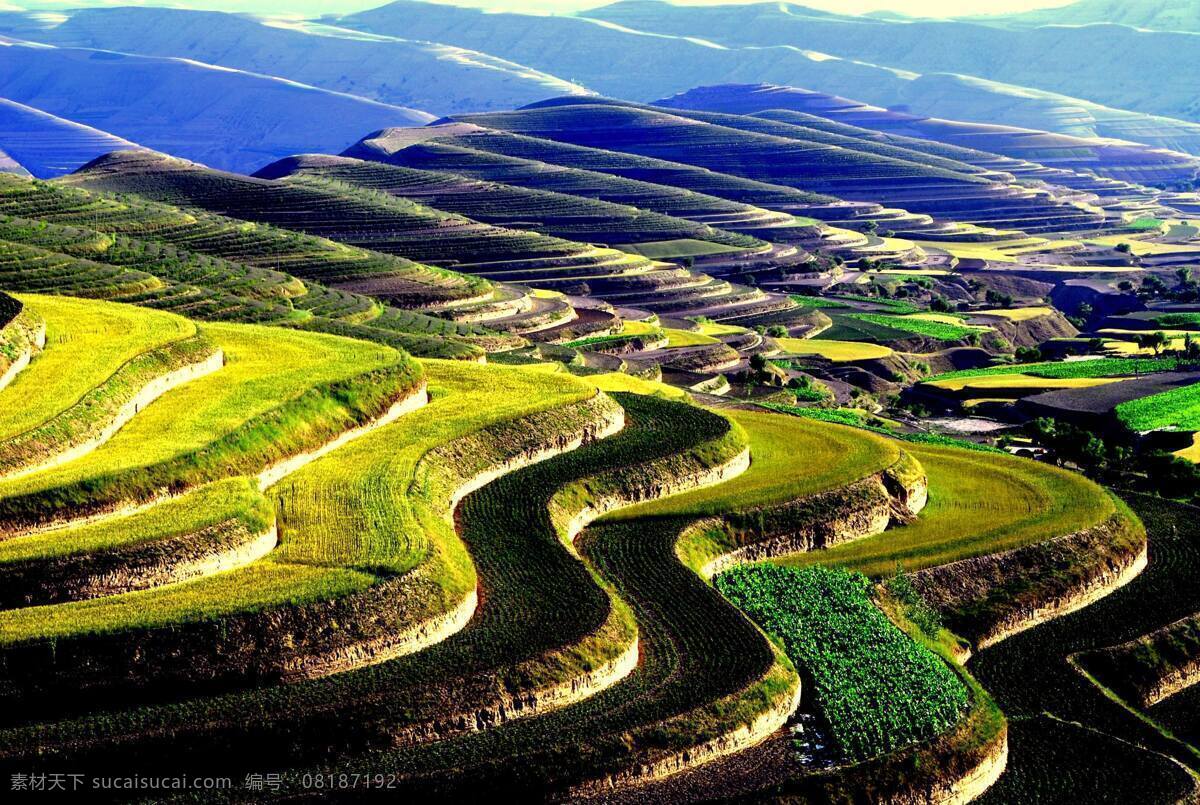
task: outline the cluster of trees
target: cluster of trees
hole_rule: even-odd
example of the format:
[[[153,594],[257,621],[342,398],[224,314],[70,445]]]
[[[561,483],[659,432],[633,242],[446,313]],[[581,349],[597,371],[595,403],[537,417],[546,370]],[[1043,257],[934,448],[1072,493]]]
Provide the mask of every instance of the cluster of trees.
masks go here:
[[[1200,282],[1195,278],[1192,267],[1181,267],[1175,271],[1176,283],[1171,285],[1159,275],[1149,274],[1143,278],[1140,286],[1136,287],[1137,295],[1144,299],[1167,299],[1180,302],[1191,302],[1200,301]],[[1118,288],[1125,291],[1135,291],[1135,286],[1131,280],[1123,280],[1118,284]]]
[[[1200,341],[1190,333],[1186,334],[1181,348],[1174,350],[1169,349],[1172,340],[1164,332],[1154,331],[1136,335],[1135,340],[1139,347],[1152,350],[1156,356],[1161,355],[1165,352],[1173,352],[1178,355],[1180,359],[1187,361],[1200,361]]]
[[[1026,425],[1027,435],[1050,452],[1051,459],[1056,463],[1073,465],[1089,476],[1104,483],[1129,486],[1166,497],[1200,503],[1200,465],[1157,449],[1137,449],[1131,436],[1116,435],[1105,438],[1087,428],[1052,418],[1037,418]]]

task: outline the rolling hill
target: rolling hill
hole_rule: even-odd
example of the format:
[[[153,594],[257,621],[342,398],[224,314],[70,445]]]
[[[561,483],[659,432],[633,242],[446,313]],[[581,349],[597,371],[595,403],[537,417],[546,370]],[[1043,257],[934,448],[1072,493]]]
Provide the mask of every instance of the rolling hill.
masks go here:
[[[93,128],[61,118],[16,102],[0,98],[0,143],[12,159],[30,173],[40,178],[47,178],[68,173],[98,157],[114,151],[141,149],[135,143]]]
[[[1200,33],[1200,10],[1191,0],[1150,0],[1138,3],[1123,2],[1119,0],[1078,0],[1065,6],[1015,13],[974,18],[970,21],[989,24],[1044,25],[1072,25],[1115,24],[1150,30]]]
[[[522,283],[557,292],[594,293],[617,304],[636,306],[678,315],[708,315],[720,319],[771,314],[796,308],[790,300],[628,253],[530,231],[494,226],[373,189],[322,176],[294,175],[286,181],[250,177],[215,170],[159,154],[126,152],[107,156],[60,180],[64,184],[107,192],[132,193],[164,203],[196,207],[215,213],[301,232],[433,266],[450,268],[501,283]],[[464,321],[503,320],[506,329],[553,339],[553,328],[571,326],[578,314],[562,296],[538,296],[512,285],[507,299],[487,297],[472,304],[456,304],[446,314]],[[338,289],[390,299],[395,280],[387,276],[344,277]],[[739,235],[714,236],[719,240],[734,239],[735,253],[771,250],[770,245]],[[513,190],[526,203],[555,196]],[[459,201],[467,206],[488,205],[487,193]],[[409,172],[437,185],[447,177]],[[404,175],[404,169],[375,166],[376,179],[389,170]],[[679,222],[694,233],[704,228],[690,222]],[[358,163],[370,177],[372,163]],[[449,180],[461,189],[463,180]]]
[[[451,124],[430,127],[419,133],[409,130],[394,130],[370,135],[345,153],[367,159],[415,168],[440,171],[534,189],[598,199],[739,231],[772,227],[774,237],[786,236],[789,230],[806,223],[750,205],[687,189],[558,164],[530,157],[518,157],[474,147],[483,144],[484,137],[457,137],[449,133],[461,128]],[[545,141],[533,141],[534,146],[545,144],[545,150],[552,151],[555,144]],[[487,136],[487,130],[478,129],[477,134]],[[496,131],[495,139],[504,139],[504,135]]]
[[[92,48],[163,57],[183,57],[239,70],[278,77],[386,104],[424,110],[436,114],[510,108],[554,95],[587,93],[582,86],[491,55],[453,46],[389,36],[370,35],[322,23],[285,18],[263,19],[226,13],[133,7],[74,11],[45,25],[41,16],[0,15],[0,31],[19,26],[17,36],[66,47]]]
[[[19,42],[0,48],[0,96],[141,145],[228,169],[251,170],[289,154],[315,148],[339,151],[359,138],[363,132],[391,125],[421,124],[433,118],[427,114],[279,79],[179,58],[144,57],[99,50],[50,47]]]
[[[690,240],[706,243],[718,250],[755,250],[765,245],[758,241],[687,220],[619,204],[550,191],[467,178],[457,174],[408,168],[333,156],[306,155],[284,159],[257,172],[256,177],[278,179],[299,176],[339,182],[401,198],[497,226],[531,230],[566,239],[611,245]]]
[[[643,101],[675,94],[698,84],[765,82],[806,87],[889,107],[901,105],[918,114],[1035,128],[1083,136],[1107,136],[1133,140],[1146,136],[1150,145],[1200,154],[1200,126],[1149,110],[1133,111],[1100,105],[1097,98],[1066,97],[978,76],[945,74],[946,66],[934,66],[930,75],[881,63],[870,55],[842,59],[804,39],[777,45],[722,43],[724,38],[738,35],[741,17],[761,13],[773,18],[781,13],[776,3],[706,9],[653,3],[631,7],[646,10],[655,28],[619,22],[617,15],[632,11],[628,5],[609,6],[576,18],[490,13],[407,0],[340,18],[340,25],[379,34],[418,38],[480,50],[560,76],[568,76],[605,95]],[[671,32],[668,19],[689,30],[701,12],[730,14],[732,20],[710,35]],[[964,49],[957,41],[938,47],[913,47],[935,55]],[[1144,89],[1142,69],[1133,66],[1128,85]],[[1183,67],[1168,80],[1179,86],[1188,69]],[[1140,55],[1125,54],[1129,65],[1141,65]],[[1104,70],[1089,64],[1082,72],[1107,75]],[[859,20],[864,26],[879,27],[885,23]],[[1113,64],[1112,75],[1121,75],[1122,66]],[[845,18],[830,16],[837,25]],[[773,26],[786,33],[787,25]]]
[[[656,102],[660,106],[681,109],[704,109],[735,114],[765,114],[779,120],[776,110],[789,110],[902,137],[913,137],[1077,172],[1085,172],[1143,183],[1182,181],[1194,177],[1200,166],[1200,161],[1180,153],[1147,148],[1134,142],[1091,139],[1006,125],[993,125],[921,116],[898,110],[888,109],[808,89],[773,85],[729,85],[696,88]],[[959,154],[963,160],[979,165],[978,156]]]
[[[1193,121],[1200,120],[1200,110],[1188,75],[1200,52],[1200,38],[1187,34],[1140,31],[1117,25],[1072,25],[1011,29],[955,21],[913,20],[903,22],[809,13],[806,8],[785,3],[698,7],[676,6],[651,0],[627,0],[585,13],[596,18],[643,31],[704,38],[730,47],[800,46],[848,59],[860,59],[891,68],[928,74],[954,74],[1052,92],[1132,111]]]
[[[1099,227],[1102,218],[1070,205],[1059,204],[1050,196],[1000,182],[968,165],[961,171],[948,169],[944,160],[908,151],[907,158],[872,153],[879,148],[859,140],[834,146],[826,133],[757,120],[719,119],[717,123],[688,116],[688,112],[610,102],[575,101],[568,98],[545,102],[515,112],[462,116],[466,122],[584,146],[601,146],[649,157],[686,162],[718,172],[815,191],[854,201],[871,201],[947,219],[1018,229],[1046,230]],[[773,133],[750,130],[766,128]]]

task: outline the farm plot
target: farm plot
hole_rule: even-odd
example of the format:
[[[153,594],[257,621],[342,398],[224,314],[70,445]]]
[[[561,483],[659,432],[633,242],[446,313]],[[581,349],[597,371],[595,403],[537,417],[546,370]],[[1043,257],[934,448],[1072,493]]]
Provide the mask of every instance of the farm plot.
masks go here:
[[[951,392],[968,399],[992,399],[1021,397],[1054,389],[1071,389],[1090,388],[1116,382],[1119,378],[1098,377],[1094,378],[1080,377],[1061,378],[1037,376],[1018,372],[1012,372],[932,380],[922,384],[928,387]]]
[[[770,634],[781,640],[788,655],[815,682],[815,702],[840,749],[852,760],[866,760],[936,736],[953,726],[968,704],[968,690],[956,674],[935,655],[920,646],[889,621],[870,599],[871,584],[864,576],[818,566],[796,569],[766,565],[734,569],[716,578],[717,588]]]
[[[20,295],[19,299],[46,321],[46,347],[12,383],[0,392],[0,438],[10,438],[40,425],[74,404],[88,391],[101,384],[124,364],[139,355],[195,335],[196,325],[180,317],[112,303],[76,300],[68,298]]]
[[[483,785],[494,791],[530,794],[537,790],[569,790],[607,779],[634,779],[639,763],[675,762],[676,753],[701,746],[776,709],[788,709],[795,690],[794,679],[784,667],[778,668],[770,645],[674,556],[673,545],[690,518],[655,521],[653,527],[634,521],[590,526],[578,538],[579,551],[631,606],[638,625],[640,663],[624,680],[558,712],[512,722],[482,733],[410,750],[356,758],[353,762],[384,762],[411,777],[404,789],[423,795],[457,796]],[[670,406],[656,400],[624,398],[632,428],[651,440],[672,440],[677,425]],[[699,424],[715,415],[695,409],[688,419]],[[677,453],[672,464],[685,457]]]
[[[970,326],[961,323],[953,323],[943,320],[933,320],[920,314],[902,315],[894,315],[861,313],[847,314],[847,317],[914,335],[926,337],[941,341],[959,341],[971,338],[991,328]]]
[[[1103,358],[1099,359],[1021,364],[1007,364],[941,373],[925,381],[936,385],[946,381],[997,375],[1006,375],[1014,372],[1042,378],[1066,379],[1135,376],[1175,370],[1180,365],[1176,358]]]
[[[272,505],[249,477],[214,482],[143,511],[0,541],[0,579],[4,581],[0,602],[6,606],[44,605],[117,594],[182,581],[255,559],[256,544],[269,536],[272,544],[275,515]]]
[[[1147,431],[1165,429],[1200,431],[1200,382],[1189,385],[1121,403],[1115,409],[1118,418],[1131,429],[1137,431]]]
[[[1020,404],[1036,416],[1060,416],[1069,415],[1089,418],[1098,423],[1112,420],[1111,414],[1121,404],[1146,398],[1177,389],[1185,389],[1200,380],[1200,372],[1169,372],[1134,378],[1123,379],[1119,382],[1081,389],[1071,389],[1046,392],[1025,398]]]
[[[175,751],[181,739],[206,745],[263,747],[262,737],[274,734],[271,763],[285,764],[337,741],[364,740],[393,744],[400,735],[418,741],[429,727],[454,734],[460,711],[505,721],[504,711],[490,709],[510,700],[499,691],[597,689],[611,683],[631,644],[633,625],[626,608],[562,545],[564,522],[584,507],[617,497],[653,495],[663,482],[723,466],[745,448],[740,435],[726,420],[695,408],[637,396],[624,401],[633,410],[664,409],[669,428],[636,428],[495,481],[464,500],[459,516],[463,537],[487,595],[468,628],[423,652],[323,680],[87,720],[93,729],[131,731],[123,740],[148,741],[147,755],[174,764],[188,762]],[[457,447],[447,458],[467,461],[486,444],[542,443],[568,423],[553,418],[524,425],[511,435],[499,430]],[[144,731],[147,720],[174,727],[170,753],[162,756],[153,748],[158,730]],[[50,732],[64,738],[82,725],[66,723]],[[248,705],[263,717],[249,724],[243,716]],[[554,375],[531,373],[542,382],[567,382]],[[235,752],[228,761],[237,764],[246,756]]]
[[[974,674],[992,695],[1010,720],[1012,750],[1007,771],[983,802],[1044,801],[1073,797],[1076,791],[1095,791],[1098,797],[1148,801],[1171,801],[1194,796],[1195,781],[1183,767],[1198,768],[1196,751],[1170,738],[1123,707],[1086,679],[1068,659],[1072,655],[1125,642],[1200,611],[1200,597],[1193,579],[1200,553],[1197,508],[1140,495],[1129,495],[1129,503],[1147,526],[1150,558],[1148,568],[1126,585],[1086,608],[1042,624],[980,652],[969,664]]]
[[[455,797],[484,784],[489,790],[528,794],[541,790],[590,791],[597,781],[646,779],[657,768],[668,770],[689,763],[681,751],[701,757],[737,747],[726,743],[724,735],[753,734],[760,719],[777,724],[791,706],[796,687],[786,661],[772,652],[769,645],[676,555],[678,541],[707,509],[695,504],[696,492],[665,499],[666,504],[681,500],[680,515],[669,505],[666,513],[647,518],[645,505],[629,516],[614,514],[583,531],[578,541],[581,552],[628,602],[638,623],[640,663],[624,681],[562,711],[512,723],[481,734],[396,754],[373,754],[355,759],[354,763],[384,763],[411,771],[413,792]],[[760,456],[758,478],[750,485],[741,484],[745,474],[710,489],[713,499],[739,509],[783,501],[841,484],[893,462],[898,452],[886,441],[845,429],[829,428],[841,448],[858,439],[858,451],[830,449],[828,465],[808,479],[778,477],[785,462],[781,452]],[[729,415],[751,432],[751,452],[781,435],[816,443],[821,426],[759,413],[734,411]],[[626,401],[637,428],[671,429],[672,421],[646,419],[653,409],[643,403],[640,412]]]
[[[750,469],[735,478],[713,487],[686,493],[628,508],[608,516],[605,521],[620,521],[656,517],[686,516],[701,517],[787,502],[830,489],[848,485],[890,466],[900,459],[897,443],[863,431],[793,417],[734,409],[725,413],[748,433],[752,461]]]
[[[263,560],[233,572],[209,576],[187,584],[61,606],[10,611],[6,631],[23,626],[39,637],[58,633],[61,652],[69,650],[67,638],[87,634],[143,631],[133,638],[147,646],[189,636],[187,653],[218,677],[222,666],[207,654],[227,650],[242,663],[260,662],[276,671],[299,651],[319,649],[321,639],[336,646],[370,631],[375,616],[356,624],[352,611],[313,611],[318,640],[305,620],[288,617],[307,602],[346,600],[371,588],[387,594],[381,627],[411,643],[411,631],[436,618],[449,618],[475,588],[475,570],[446,518],[457,487],[547,440],[534,423],[517,428],[513,418],[556,416],[537,424],[564,440],[588,420],[588,408],[574,409],[596,394],[588,385],[568,377],[464,365],[430,363],[435,400],[426,408],[367,434],[316,461],[270,491],[269,521],[279,512],[280,547]],[[153,507],[125,525],[168,526],[187,498]],[[116,537],[129,542],[117,525],[81,529],[76,542]],[[346,619],[336,636],[324,636],[321,616]],[[238,642],[249,631],[271,656],[264,658]],[[368,645],[349,654],[354,663],[369,662],[372,655]],[[285,643],[275,647],[275,630],[287,631]],[[373,599],[360,603],[361,612],[383,604]],[[270,617],[255,628],[253,624],[264,610]],[[134,663],[126,672],[140,674],[142,663]],[[507,393],[494,393],[495,385],[506,387]]]
[[[848,568],[877,578],[894,572],[898,564],[911,571],[1026,545],[1077,531],[1103,522],[1117,510],[1112,500],[1102,489],[1077,475],[1024,459],[914,443],[905,446],[928,472],[929,502],[915,523],[819,552],[784,558],[780,563],[791,566],[805,566],[817,563]]]
[[[647,395],[658,395],[671,399],[686,400],[688,396],[687,392],[679,388],[659,381],[643,379],[621,372],[609,372],[601,374],[587,376],[587,381],[593,384],[602,391],[611,392],[626,392]]]
[[[0,481],[0,508],[10,531],[61,516],[62,511],[84,514],[131,502],[146,502],[164,488],[179,491],[189,486],[233,474],[257,472],[272,463],[317,446],[350,428],[382,414],[396,399],[408,393],[418,381],[413,364],[390,348],[335,337],[244,325],[206,324],[206,332],[225,354],[227,364],[218,371],[164,394],[100,447],[79,460],[32,475]]]
[[[886,346],[863,342],[814,339],[779,338],[775,340],[786,354],[805,356],[810,355],[827,359],[836,363],[885,358],[893,355],[893,350]]]
[[[1200,751],[1200,687],[1194,685],[1147,709],[1146,714],[1179,739]]]

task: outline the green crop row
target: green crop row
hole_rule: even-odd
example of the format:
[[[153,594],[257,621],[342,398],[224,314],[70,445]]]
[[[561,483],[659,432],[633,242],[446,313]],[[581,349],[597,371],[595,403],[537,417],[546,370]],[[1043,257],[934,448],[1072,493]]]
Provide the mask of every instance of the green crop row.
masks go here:
[[[1165,429],[1200,431],[1200,382],[1119,404],[1115,410],[1120,421],[1135,432]]]
[[[861,575],[817,566],[799,570],[766,565],[737,568],[716,578],[717,588],[781,643],[790,658],[813,683],[815,703],[841,750],[853,761],[875,757],[936,736],[952,727],[969,703],[967,687],[947,665],[892,624],[870,599],[871,583]]]
[[[1025,374],[1043,378],[1064,379],[1115,377],[1173,371],[1180,366],[1178,359],[1171,357],[1147,358],[1102,358],[1090,360],[1043,362],[1027,364],[1006,364],[947,372],[928,378],[928,381],[978,377],[1016,373]]]
[[[903,315],[924,312],[924,309],[910,302],[880,297],[848,294],[838,294],[834,298],[851,302],[867,303],[884,309],[892,313]]]
[[[1154,323],[1161,327],[1168,328],[1172,328],[1189,329],[1200,325],[1200,313],[1192,312],[1186,312],[1182,313],[1171,313],[1157,316],[1153,319]]]
[[[792,294],[789,298],[802,307],[806,307],[824,309],[843,309],[851,307],[844,302],[831,298],[816,296],[802,295]]]
[[[847,315],[850,318],[942,341],[959,341],[979,334],[981,328],[963,326],[917,318],[884,314],[855,313]]]

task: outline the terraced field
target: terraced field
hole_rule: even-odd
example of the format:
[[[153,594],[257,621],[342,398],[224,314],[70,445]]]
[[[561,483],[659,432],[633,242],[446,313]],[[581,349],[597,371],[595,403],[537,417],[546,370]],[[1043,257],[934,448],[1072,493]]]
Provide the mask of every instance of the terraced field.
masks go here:
[[[659,396],[671,387],[621,374],[575,379],[562,372],[410,359],[382,344],[272,327],[210,322],[192,325],[171,315],[102,302],[30,296],[18,299],[46,322],[51,338],[22,374],[69,365],[76,343],[122,331],[105,349],[109,367],[182,340],[208,338],[223,362],[144,405],[93,451],[32,474],[0,480],[0,508],[9,537],[0,546],[0,646],[8,707],[0,732],[0,767],[50,761],[95,770],[113,762],[183,771],[196,757],[235,771],[277,770],[281,795],[302,793],[314,776],[363,768],[393,768],[402,791],[425,798],[454,799],[485,788],[517,796],[593,796],[667,786],[775,751],[794,712],[827,725],[845,757],[868,758],[890,786],[930,786],[939,778],[898,774],[914,753],[991,780],[1003,739],[1003,721],[938,639],[920,637],[905,616],[876,608],[868,581],[850,581],[856,624],[818,617],[841,647],[821,660],[790,637],[778,648],[721,593],[740,603],[771,633],[791,628],[743,595],[757,582],[707,581],[734,565],[791,554],[788,564],[841,565],[886,577],[900,561],[927,587],[943,567],[1040,547],[1054,537],[1125,521],[1113,498],[1074,475],[1021,459],[902,442],[817,420],[736,408],[720,413]],[[900,656],[911,664],[909,705],[882,737],[862,738],[864,711],[831,686],[807,694],[804,679],[834,679],[833,667],[882,668]],[[791,753],[754,784],[804,790],[860,786],[854,771],[808,766]],[[82,377],[34,386],[47,416],[115,376],[98,366]],[[979,598],[939,604],[963,634],[1008,610],[983,588]],[[669,349],[695,349],[742,333],[706,324]],[[859,656],[854,633],[878,631],[880,655]],[[1024,595],[1036,597],[1055,583],[1036,574],[1019,577]],[[654,336],[655,324],[629,323],[630,335]]]
[[[983,652],[970,664],[981,681],[991,691],[1010,718],[1014,752],[1010,756],[1009,771],[983,801],[1004,802],[1034,798],[1054,799],[1083,791],[1085,796],[1144,798],[1162,802],[1190,796],[1195,783],[1185,767],[1196,768],[1195,751],[1170,739],[1132,714],[1080,674],[1069,658],[1080,652],[1101,648],[1140,636],[1197,610],[1194,590],[1187,582],[1197,549],[1194,508],[1136,495],[1129,500],[1149,531],[1150,566],[1140,576],[1095,605],[1049,622]],[[1095,764],[1098,752],[1112,762]],[[1167,722],[1178,729],[1180,721]]]
[[[697,241],[717,251],[724,245],[732,250],[760,248],[763,242],[640,208],[560,193],[471,179],[456,174],[399,167],[338,157],[303,156],[277,162],[256,173],[263,178],[308,177],[343,183],[406,199],[497,226],[532,229],[556,237],[585,242],[602,242],[607,245],[680,241]]]
[[[516,112],[459,116],[458,120],[479,126],[588,147],[600,147],[652,158],[684,162],[752,180],[803,188],[850,200],[878,202],[916,212],[972,224],[1035,231],[1092,230],[1102,225],[1102,219],[1049,196],[990,181],[1007,177],[981,171],[978,167],[946,158],[782,122],[738,116],[644,106],[624,102],[564,97],[534,104]]]
[[[744,318],[792,309],[791,301],[624,252],[528,230],[558,231],[582,238],[611,230],[624,243],[643,235],[651,240],[710,238],[714,243],[751,254],[771,250],[768,245],[747,235],[722,232],[707,225],[558,194],[508,187],[341,158],[310,158],[325,167],[306,169],[284,181],[238,176],[153,154],[115,154],[61,180],[100,191],[141,194],[162,203],[177,204],[301,232],[445,269],[447,278],[462,277],[450,268],[498,283],[522,283],[554,291],[595,294],[617,305],[634,305],[673,314]],[[478,322],[519,333],[541,332],[572,323],[577,315],[562,298],[537,298],[511,285],[487,295],[487,282],[475,279],[478,295],[470,305],[454,300],[432,305],[454,320]],[[337,288],[357,294],[368,294],[400,304],[412,303],[411,286],[390,276],[338,277]],[[480,215],[479,221],[408,199],[403,193]],[[291,162],[271,169],[271,176],[292,171]],[[485,223],[489,218],[524,228],[507,228]],[[328,176],[330,162],[340,166],[335,177]]]
[[[1124,489],[1189,494],[1200,387],[1190,335],[1197,284],[1184,266],[1197,232],[1180,217],[1195,198],[1076,171],[1060,137],[1045,135],[1059,168],[970,146],[946,124],[864,107],[838,114],[813,95],[759,87],[789,109],[753,109],[745,88],[691,93],[653,106],[584,95],[369,134],[340,155],[298,154],[243,176],[137,148],[100,156],[76,173],[46,183],[0,168],[0,776],[66,769],[89,775],[229,775],[229,791],[183,793],[182,801],[358,801],[378,787],[413,800],[894,802],[1193,801],[1200,790],[1195,508]],[[304,25],[294,31],[384,46],[369,33]],[[1010,149],[1017,145],[992,127],[960,124]],[[1164,326],[1165,346],[1138,337]],[[1078,159],[1116,153],[1097,143]]]
[[[121,305],[64,298],[23,295],[16,298],[45,324],[45,346],[27,368],[21,371],[0,393],[0,400],[11,400],[10,404],[0,405],[0,436],[6,445],[11,439],[51,420],[72,406],[89,390],[101,384],[128,362],[140,355],[195,335],[198,328],[191,322],[171,314],[147,312]],[[23,400],[36,401],[36,405],[15,403]]]
[[[1101,489],[1072,474],[1023,459],[915,444],[906,447],[928,472],[930,502],[920,519],[911,525],[823,552],[786,560],[787,564],[805,565],[817,562],[832,564],[879,577],[894,571],[898,561],[909,571],[944,565],[971,556],[1016,548],[1101,523],[1116,511],[1113,501]]]
[[[494,294],[486,282],[318,239],[128,197],[117,198],[55,185],[13,181],[5,184],[0,199],[5,217],[0,226],[0,264],[4,286],[17,291],[50,292],[125,301],[210,320],[281,324],[365,337],[434,357],[476,358],[483,352],[479,345],[496,342],[483,327],[447,321],[416,311],[384,306],[364,295],[325,287],[322,283],[370,282],[390,288],[389,300],[398,305],[447,304]]]

